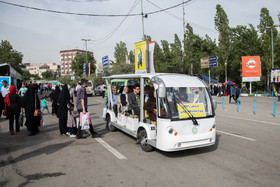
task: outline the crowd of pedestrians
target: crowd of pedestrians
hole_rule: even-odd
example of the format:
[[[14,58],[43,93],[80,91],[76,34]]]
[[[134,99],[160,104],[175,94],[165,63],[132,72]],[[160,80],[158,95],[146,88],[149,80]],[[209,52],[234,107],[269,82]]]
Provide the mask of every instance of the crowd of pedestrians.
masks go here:
[[[0,93],[0,118],[2,113],[2,110],[7,119],[9,119],[9,125],[10,135],[14,135],[16,132],[20,132],[20,128],[23,124],[21,117],[25,112],[25,124],[28,136],[36,135],[39,131],[39,127],[43,126],[44,118],[44,110],[47,110],[47,113],[50,114],[47,103],[52,103],[52,115],[58,117],[58,124],[61,135],[68,135],[71,137],[84,138],[81,127],[78,119],[80,113],[85,114],[88,112],[88,106],[86,88],[88,80],[82,79],[74,91],[69,85],[64,84],[61,91],[59,86],[56,86],[53,92],[50,84],[34,84],[31,82],[27,84],[22,83],[21,89],[17,89],[14,85],[8,86],[7,80],[2,82],[3,86]],[[93,138],[100,136],[94,130],[92,124],[89,124],[89,130]],[[74,114],[74,93],[77,97],[76,106],[78,114]],[[41,96],[41,100],[39,100],[38,92]],[[48,101],[47,98],[50,98],[52,102]],[[43,91],[46,95],[42,96]]]

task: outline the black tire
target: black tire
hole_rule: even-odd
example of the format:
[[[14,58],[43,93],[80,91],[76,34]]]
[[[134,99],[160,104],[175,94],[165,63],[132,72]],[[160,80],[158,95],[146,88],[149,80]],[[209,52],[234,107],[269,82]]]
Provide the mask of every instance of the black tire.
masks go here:
[[[116,129],[111,123],[111,119],[110,115],[107,115],[106,120],[106,125],[107,129],[111,132],[116,131]]]
[[[139,134],[139,138],[141,147],[143,151],[148,152],[152,151],[154,148],[150,145],[147,143],[147,134],[145,130],[141,130]]]

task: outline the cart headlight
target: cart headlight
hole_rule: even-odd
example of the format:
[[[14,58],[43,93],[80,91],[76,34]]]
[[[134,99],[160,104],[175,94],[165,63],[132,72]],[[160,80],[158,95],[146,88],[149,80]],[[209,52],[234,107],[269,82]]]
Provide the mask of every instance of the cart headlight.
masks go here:
[[[173,134],[175,136],[177,136],[178,133],[171,127],[167,127],[167,129],[168,133],[172,135]]]
[[[174,132],[174,129],[171,127],[168,128],[168,133],[171,134]]]

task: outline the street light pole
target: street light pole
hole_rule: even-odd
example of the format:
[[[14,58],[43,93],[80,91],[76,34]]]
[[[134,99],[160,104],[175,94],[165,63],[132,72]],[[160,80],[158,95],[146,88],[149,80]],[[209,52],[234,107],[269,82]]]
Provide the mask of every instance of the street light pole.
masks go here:
[[[141,9],[142,21],[142,25],[143,37],[143,41],[145,39],[144,28],[144,20],[143,7],[143,0],[141,0]]]
[[[91,40],[89,39],[80,39],[85,42],[86,46],[86,64],[88,65],[87,58],[87,42]],[[89,67],[90,66],[88,66],[88,67]]]
[[[273,26],[272,25],[271,30],[271,38],[272,52],[272,68],[274,68],[274,64],[273,51],[273,28],[272,30]]]

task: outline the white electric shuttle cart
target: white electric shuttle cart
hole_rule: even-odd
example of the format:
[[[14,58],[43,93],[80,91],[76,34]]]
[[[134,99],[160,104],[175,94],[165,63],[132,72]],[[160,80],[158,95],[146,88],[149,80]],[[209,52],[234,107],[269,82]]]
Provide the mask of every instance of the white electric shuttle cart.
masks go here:
[[[207,86],[204,81],[196,77],[182,74],[142,74],[116,75],[105,77],[108,90],[108,103],[103,112],[103,118],[106,122],[107,128],[111,131],[118,129],[136,138],[144,151],[150,151],[154,148],[164,151],[176,151],[194,148],[210,146],[215,144],[216,138],[215,109],[217,104],[215,100],[213,102]],[[140,116],[135,117],[133,111],[128,107],[123,111],[119,112],[116,117],[111,103],[112,99],[111,86],[110,81],[114,79],[131,79],[140,81]],[[153,86],[156,93],[156,104],[157,115],[156,124],[151,122],[145,114],[144,107],[144,87],[149,84]]]

